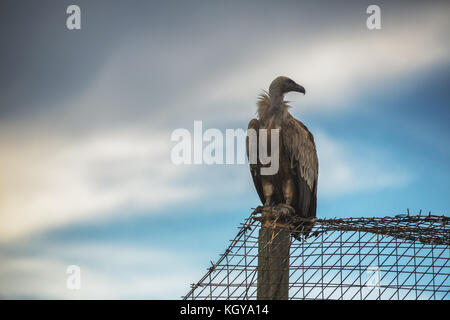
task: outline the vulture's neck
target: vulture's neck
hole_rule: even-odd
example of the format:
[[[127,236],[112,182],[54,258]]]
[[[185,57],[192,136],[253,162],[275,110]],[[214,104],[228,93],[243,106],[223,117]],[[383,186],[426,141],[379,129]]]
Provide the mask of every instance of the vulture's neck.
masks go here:
[[[260,95],[257,105],[258,105],[258,117],[262,126],[267,129],[276,128],[280,128],[282,123],[289,115],[288,109],[291,107],[283,100],[283,95],[273,97],[269,96],[266,92]]]

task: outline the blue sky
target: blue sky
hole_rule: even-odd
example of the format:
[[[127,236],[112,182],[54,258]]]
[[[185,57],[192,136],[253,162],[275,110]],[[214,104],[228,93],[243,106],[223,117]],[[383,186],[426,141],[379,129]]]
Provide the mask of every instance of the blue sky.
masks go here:
[[[202,120],[204,128],[243,129],[255,114],[257,95],[278,75],[287,75],[307,88],[306,96],[289,94],[293,115],[302,120],[315,135],[319,156],[318,217],[388,216],[411,210],[448,214],[450,184],[449,109],[450,93],[449,24],[447,3],[380,2],[382,29],[371,31],[366,28],[366,2],[289,1],[276,3],[261,1],[227,2],[193,1],[188,4],[167,1],[164,5],[145,1],[117,2],[79,2],[82,14],[82,30],[69,32],[65,27],[66,7],[72,3],[8,1],[1,3],[0,36],[4,44],[1,51],[0,140],[0,298],[180,298],[205,271],[211,260],[216,260],[234,236],[239,224],[259,202],[246,165],[175,165],[170,161],[171,132],[178,128],[193,129],[193,120]],[[82,290],[71,291],[66,288],[66,266],[79,264],[82,274]]]

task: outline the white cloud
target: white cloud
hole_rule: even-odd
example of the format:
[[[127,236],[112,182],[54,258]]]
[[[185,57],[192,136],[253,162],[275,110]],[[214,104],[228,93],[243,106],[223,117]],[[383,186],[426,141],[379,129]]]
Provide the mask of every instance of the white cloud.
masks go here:
[[[178,299],[189,290],[189,283],[198,279],[204,269],[195,264],[192,251],[188,256],[180,252],[154,249],[149,247],[141,248],[136,246],[96,244],[86,245],[50,245],[40,244],[46,246],[45,253],[38,256],[29,254],[9,256],[3,254],[0,269],[0,296],[7,298],[38,298],[61,299],[118,299],[122,298],[151,299]],[[66,284],[68,276],[66,272],[68,265],[76,265],[80,267],[81,273],[81,290],[68,290]],[[182,267],[179,261],[183,261]]]
[[[127,120],[138,122],[142,119],[136,115],[151,115],[159,120],[156,125],[165,121],[178,123],[187,117],[198,116],[203,120],[212,119],[219,122],[245,120],[256,112],[255,100],[262,89],[267,89],[272,79],[279,75],[288,75],[306,87],[307,93],[303,98],[293,94],[295,111],[308,112],[326,112],[345,109],[351,105],[351,99],[377,89],[382,85],[402,81],[405,77],[416,76],[426,69],[449,61],[450,43],[447,38],[447,31],[450,26],[445,10],[432,6],[407,9],[396,13],[394,18],[384,20],[383,29],[372,32],[364,27],[349,29],[341,26],[335,29],[299,35],[297,30],[288,30],[282,38],[272,34],[270,28],[262,25],[261,33],[269,32],[270,41],[266,45],[256,42],[229,44],[237,46],[228,48],[234,54],[233,58],[219,56],[226,61],[226,66],[206,64],[209,52],[215,52],[221,41],[208,41],[200,48],[188,46],[186,40],[158,46],[151,43],[146,36],[135,37],[111,56],[93,84],[74,105],[70,100],[64,109],[72,110],[71,117],[95,112],[113,114],[117,117],[131,117]],[[183,51],[183,59],[177,59],[165,51]]]
[[[270,81],[279,75],[288,75],[306,87],[307,93],[298,103],[302,111],[326,111],[345,108],[355,95],[360,95],[369,90],[375,90],[382,84],[399,81],[404,77],[414,75],[432,66],[450,61],[450,43],[447,38],[447,31],[450,27],[450,23],[446,13],[438,8],[423,9],[411,11],[406,9],[404,13],[378,31],[338,29],[334,32],[315,34],[313,38],[302,38],[299,42],[296,36],[280,40],[274,39],[272,43],[256,54],[253,59],[235,63],[234,67],[223,72],[221,76],[202,88],[201,104],[208,108],[215,104],[228,104],[230,115],[234,116],[236,110],[241,110],[243,105],[254,105],[254,93],[268,88]]]
[[[409,183],[413,178],[412,174],[390,159],[381,151],[376,148],[369,149],[354,144],[350,145],[336,140],[322,132],[315,135],[319,159],[319,181],[318,188],[319,196],[330,197],[361,191],[403,186]]]
[[[140,209],[150,210],[163,207],[185,199],[191,199],[199,195],[200,190],[194,187],[180,184],[180,180],[186,172],[187,167],[177,167],[170,162],[169,137],[147,133],[134,133],[128,132],[111,132],[74,141],[62,141],[50,140],[40,141],[28,140],[9,145],[5,144],[2,151],[5,155],[0,161],[1,200],[0,205],[0,241],[9,240],[35,231],[99,217],[106,214],[110,214],[122,207],[126,206],[127,210]]]
[[[211,190],[228,198],[247,193],[251,183],[246,165],[232,166],[176,166],[171,163],[169,135],[160,136],[149,133],[109,132],[105,134],[73,141],[36,142],[32,140],[3,147],[6,155],[0,161],[1,192],[0,213],[0,241],[10,241],[31,233],[108,216],[123,208],[128,212],[139,209],[150,213],[182,201],[197,199]],[[392,162],[375,152],[370,153],[360,147],[339,142],[322,133],[315,133],[320,162],[319,185],[319,196],[333,196],[339,194],[406,184],[411,178],[407,172],[393,168]]]

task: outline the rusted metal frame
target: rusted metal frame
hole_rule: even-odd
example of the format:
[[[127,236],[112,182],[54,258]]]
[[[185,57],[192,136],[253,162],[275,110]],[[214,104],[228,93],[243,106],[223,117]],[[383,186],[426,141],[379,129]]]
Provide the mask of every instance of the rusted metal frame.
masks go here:
[[[345,267],[349,264],[352,259],[357,255],[357,253],[353,253],[355,254],[352,254],[350,259],[349,260],[344,266]],[[352,271],[351,269],[350,273],[342,280],[344,281],[349,277],[352,272],[356,270],[357,266],[354,266]],[[379,252],[375,257],[370,263],[371,264],[378,256],[379,258]],[[357,280],[357,279],[355,279],[351,284],[352,287]],[[350,287],[342,294],[344,295],[346,294]],[[389,254],[383,262],[387,260],[390,256]],[[364,259],[369,255],[367,254],[362,258]],[[361,261],[360,259],[358,264],[359,266],[361,265]],[[388,242],[388,246],[392,240],[393,240],[392,238],[390,242]],[[386,248],[388,247],[386,246],[385,246],[382,251]],[[330,295],[334,293],[335,290],[333,290],[333,291]],[[377,248],[379,247],[377,241]],[[360,272],[359,277],[361,277],[361,273]],[[372,247],[371,251],[373,249]],[[333,276],[333,278],[332,281],[334,278]]]
[[[231,282],[232,283],[242,274],[244,270],[241,270],[233,279]],[[238,264],[242,262],[245,258],[243,255],[240,260],[236,263]],[[250,250],[252,250],[255,248],[257,248],[257,244],[254,244],[251,248]],[[235,251],[237,251],[241,250],[244,244],[243,244]],[[255,257],[249,262],[252,263],[256,257]],[[235,266],[231,271],[232,272],[236,270]],[[231,291],[231,295],[238,289],[236,288],[232,293]],[[223,294],[224,290],[219,294],[219,296]],[[223,281],[224,280],[220,281],[223,282]]]
[[[256,229],[245,228],[247,229],[242,228],[238,233],[239,237],[237,240],[235,244],[239,243],[240,245],[236,250],[235,248],[235,252],[239,252],[243,247],[247,247],[246,242],[242,241],[241,237],[245,235],[247,230],[251,230],[250,234],[253,234]],[[233,265],[233,267],[230,271],[230,273],[237,270],[237,266],[243,261],[245,257],[243,255],[242,258],[237,262],[238,263]],[[238,256],[231,251],[233,250],[231,250],[227,253],[231,257],[230,261],[237,257]],[[232,283],[235,281],[237,277],[241,274],[243,270],[230,282]],[[257,244],[255,244],[249,249],[251,250],[255,248]],[[222,283],[225,281],[225,278],[224,278],[219,282]],[[252,216],[247,219],[248,222],[252,218]],[[254,224],[247,224],[247,226],[251,226]],[[224,290],[219,294],[220,297]],[[214,278],[218,276],[218,274],[214,277]],[[229,295],[231,295],[235,292],[233,292]],[[228,280],[229,278],[229,273],[228,275]],[[242,231],[245,230],[245,232]],[[228,283],[230,283],[229,280]]]
[[[317,267],[317,269],[306,281],[306,283],[317,273],[318,269]],[[336,231],[332,231],[325,240],[326,241],[329,237],[330,239],[331,235]],[[322,256],[320,255],[311,263],[313,264]],[[307,271],[311,269],[311,267],[308,267],[303,271]],[[298,293],[300,289],[295,292],[294,296]],[[299,277],[295,280],[297,281],[301,278]],[[304,296],[305,298],[307,294],[309,294],[310,291]],[[321,242],[322,244],[323,242],[323,238]],[[323,246],[322,248],[321,247],[323,253]],[[318,248],[314,250],[321,249],[319,248]],[[327,262],[329,259],[328,257]],[[288,289],[291,289],[291,285],[290,288]],[[306,257],[309,258],[309,257],[310,256]],[[295,284],[295,281],[294,282]]]
[[[215,265],[217,265],[221,263],[227,254],[231,252],[231,248],[233,248],[235,243],[237,243],[237,239],[239,239],[241,235],[241,232],[239,232],[234,239],[227,249],[226,249],[224,255],[223,253]],[[214,269],[211,270],[211,267],[210,271],[201,278],[201,280],[196,283],[190,291],[184,298],[187,299],[187,297],[191,296],[195,290],[195,289],[199,288],[204,281],[208,277],[210,273],[214,271]],[[246,222],[253,218],[253,213],[249,216],[251,217],[246,218]],[[201,294],[204,290],[205,288],[198,293],[199,294]],[[212,268],[215,266],[213,264]]]
[[[322,282],[321,289],[322,289],[320,294],[322,294],[322,298],[324,298],[323,289],[323,280],[325,275],[328,274],[329,270],[324,274],[323,273],[323,268],[320,268],[320,269],[322,273],[321,278]],[[330,260],[332,256],[334,256],[339,249],[338,247],[333,253],[329,254],[329,257],[324,261],[322,261],[322,266]],[[317,270],[306,280],[308,281],[316,274],[318,270]],[[313,290],[311,289],[305,294],[307,295]],[[325,243],[323,242],[325,241],[321,241],[321,244]],[[308,270],[312,268],[310,267],[306,269]],[[323,245],[322,247],[322,254],[323,252]],[[317,261],[317,259],[313,262],[313,263]],[[323,254],[321,257],[323,258]],[[356,234],[356,231],[355,232]],[[317,299],[317,296],[316,297]]]
[[[384,247],[385,248],[389,247],[388,246],[394,239],[392,236],[391,239]],[[361,291],[360,296],[361,294],[361,300],[366,300],[364,299],[368,296],[367,294],[364,298],[362,293]],[[377,258],[376,254],[375,257],[371,260],[369,264],[370,264]],[[361,261],[360,262],[365,259],[368,255],[369,254],[365,254]],[[376,245],[371,248],[370,252],[377,246],[378,246],[378,242],[377,245]],[[355,297],[357,293],[356,293],[352,296],[351,301]],[[388,255],[384,261],[386,261],[389,257]],[[380,276],[380,283],[382,279]],[[361,274],[360,272],[360,276],[361,278]],[[370,290],[369,295],[371,292]],[[370,254],[373,255],[375,254]]]
[[[401,288],[411,276],[413,274],[414,274],[415,278],[414,286],[415,285],[416,287],[417,283],[416,279],[417,281],[416,273],[414,272],[409,274],[406,278],[400,285]],[[414,264],[414,270],[418,269],[417,268],[417,264],[415,262]],[[411,292],[411,288],[406,294],[405,297]],[[428,257],[424,257],[423,259],[422,257],[422,261],[423,261]],[[406,266],[404,266],[400,272],[404,271],[403,270]],[[393,295],[391,295],[390,299],[391,299]],[[412,259],[408,260],[411,261],[411,260]],[[417,290],[418,289],[414,290],[417,291]],[[404,300],[404,299],[405,298],[401,299]],[[421,250],[420,248],[419,251]]]
[[[384,271],[384,276],[383,274],[380,278],[380,282],[384,279],[385,275],[390,273],[393,269],[393,267],[398,265],[398,261],[403,257],[406,255],[404,254],[406,252],[411,249],[412,245],[413,247],[413,242],[411,242],[409,246],[405,250],[404,248],[404,252],[400,256],[396,256],[396,263],[390,267],[387,271]],[[401,267],[403,267],[400,273],[397,273],[397,275],[400,274],[405,268],[412,259],[413,257],[412,255],[411,257],[406,264]],[[388,284],[387,286],[391,286],[391,285],[394,280],[391,280]],[[382,295],[386,289],[384,289],[381,293],[380,291],[380,295]],[[404,241],[406,241],[405,239]],[[370,292],[369,293],[370,295]],[[367,295],[366,296],[367,298]]]
[[[434,266],[434,262],[432,262],[431,266],[429,266],[419,279],[418,281],[420,281],[429,269],[433,266]],[[432,281],[434,281],[434,280],[436,273],[433,272],[432,275],[432,279],[427,283],[426,287],[429,286]],[[439,268],[438,273],[446,266],[447,262],[447,260],[444,265]],[[421,291],[419,295],[418,294],[417,299],[421,296],[424,291],[419,289]],[[435,292],[434,289],[434,284],[433,287],[433,292]],[[409,294],[409,291],[408,292]]]

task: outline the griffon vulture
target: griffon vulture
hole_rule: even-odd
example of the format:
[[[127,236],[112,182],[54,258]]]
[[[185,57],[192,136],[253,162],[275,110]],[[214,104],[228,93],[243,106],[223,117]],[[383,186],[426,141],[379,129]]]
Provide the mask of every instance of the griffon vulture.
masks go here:
[[[295,216],[305,218],[312,218],[316,216],[318,169],[318,159],[313,135],[302,122],[294,118],[288,111],[290,107],[284,99],[284,94],[293,91],[305,94],[305,89],[287,77],[280,76],[273,80],[268,91],[261,94],[257,103],[257,111],[258,119],[252,119],[247,128],[256,130],[259,137],[259,129],[267,129],[267,135],[270,135],[270,129],[279,129],[279,171],[272,175],[260,175],[262,166],[259,157],[257,163],[250,163],[250,171],[258,194],[264,206],[286,208]],[[294,237],[299,238],[301,234],[308,235],[313,223],[302,224],[303,230],[293,232]],[[270,137],[267,137],[267,149],[270,150]],[[247,136],[247,156],[249,153],[249,140]]]

